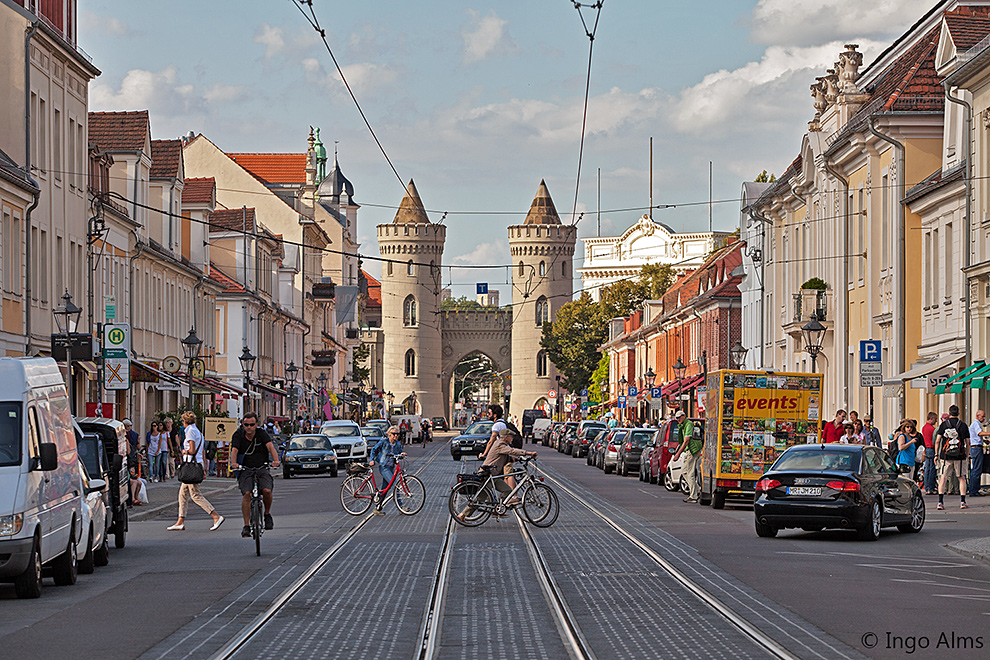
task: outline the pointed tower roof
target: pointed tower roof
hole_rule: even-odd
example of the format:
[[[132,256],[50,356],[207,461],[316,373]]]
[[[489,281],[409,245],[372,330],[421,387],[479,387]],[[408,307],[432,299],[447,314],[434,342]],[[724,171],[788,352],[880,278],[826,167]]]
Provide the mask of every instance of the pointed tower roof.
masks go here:
[[[560,219],[544,180],[541,180],[539,187],[528,214],[523,225],[545,224],[556,225],[561,225]]]
[[[406,188],[406,193],[393,220],[393,224],[430,224],[425,209],[412,178]]]
[[[320,199],[332,198],[335,203],[341,203],[340,197],[346,194],[345,204],[355,204],[353,200],[354,189],[352,184],[341,172],[336,156],[333,165],[329,174],[323,179],[318,188],[317,193]]]

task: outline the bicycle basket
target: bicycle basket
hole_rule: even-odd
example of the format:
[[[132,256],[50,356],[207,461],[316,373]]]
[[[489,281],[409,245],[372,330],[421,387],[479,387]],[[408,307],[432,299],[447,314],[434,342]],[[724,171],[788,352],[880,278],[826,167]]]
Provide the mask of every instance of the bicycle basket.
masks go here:
[[[366,464],[360,463],[354,463],[347,467],[347,473],[350,475],[359,475],[364,474],[368,472],[370,468]]]

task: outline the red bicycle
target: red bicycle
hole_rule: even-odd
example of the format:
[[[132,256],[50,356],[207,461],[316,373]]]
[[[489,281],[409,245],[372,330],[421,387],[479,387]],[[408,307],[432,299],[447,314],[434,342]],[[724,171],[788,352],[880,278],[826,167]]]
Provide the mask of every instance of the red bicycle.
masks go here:
[[[425,487],[417,477],[405,474],[403,467],[404,457],[396,457],[396,466],[391,480],[381,491],[377,487],[374,470],[365,464],[355,464],[348,468],[350,475],[343,482],[340,493],[341,504],[346,512],[356,516],[364,514],[373,504],[377,505],[385,500],[390,492],[396,508],[405,515],[414,515],[421,510],[425,502]]]

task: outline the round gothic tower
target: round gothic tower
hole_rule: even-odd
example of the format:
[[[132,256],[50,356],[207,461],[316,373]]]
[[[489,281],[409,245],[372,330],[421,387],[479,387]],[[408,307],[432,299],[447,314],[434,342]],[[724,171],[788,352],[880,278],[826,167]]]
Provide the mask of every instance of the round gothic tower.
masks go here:
[[[513,265],[512,367],[510,413],[521,417],[523,410],[541,406],[549,401],[547,393],[556,389],[558,372],[540,346],[543,323],[553,320],[556,310],[572,299],[573,261],[576,238],[576,226],[562,224],[545,183],[541,182],[524,224],[508,227],[508,237]]]
[[[392,223],[377,226],[377,236],[381,256],[389,261],[382,263],[382,326],[385,342],[383,365],[384,390],[393,394],[393,405],[403,404],[407,410],[427,416],[444,415],[441,372],[442,348],[440,321],[441,285],[440,269],[445,238],[445,227],[430,222],[414,182],[410,180],[404,197]]]

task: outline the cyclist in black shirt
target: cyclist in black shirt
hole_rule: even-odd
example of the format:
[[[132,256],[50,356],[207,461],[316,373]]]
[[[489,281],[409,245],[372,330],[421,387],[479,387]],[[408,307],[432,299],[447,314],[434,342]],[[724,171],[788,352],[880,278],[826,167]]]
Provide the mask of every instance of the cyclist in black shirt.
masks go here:
[[[252,412],[246,412],[242,420],[242,424],[234,433],[231,440],[230,464],[235,467],[241,465],[247,468],[261,468],[270,458],[272,467],[278,468],[279,464],[278,454],[272,439],[263,428],[259,428],[257,415]],[[273,479],[269,470],[238,471],[238,484],[242,494],[242,511],[244,523],[242,530],[242,537],[249,538],[251,534],[249,520],[253,486],[255,476],[262,494],[265,510],[265,530],[273,530],[273,519],[271,515]]]

